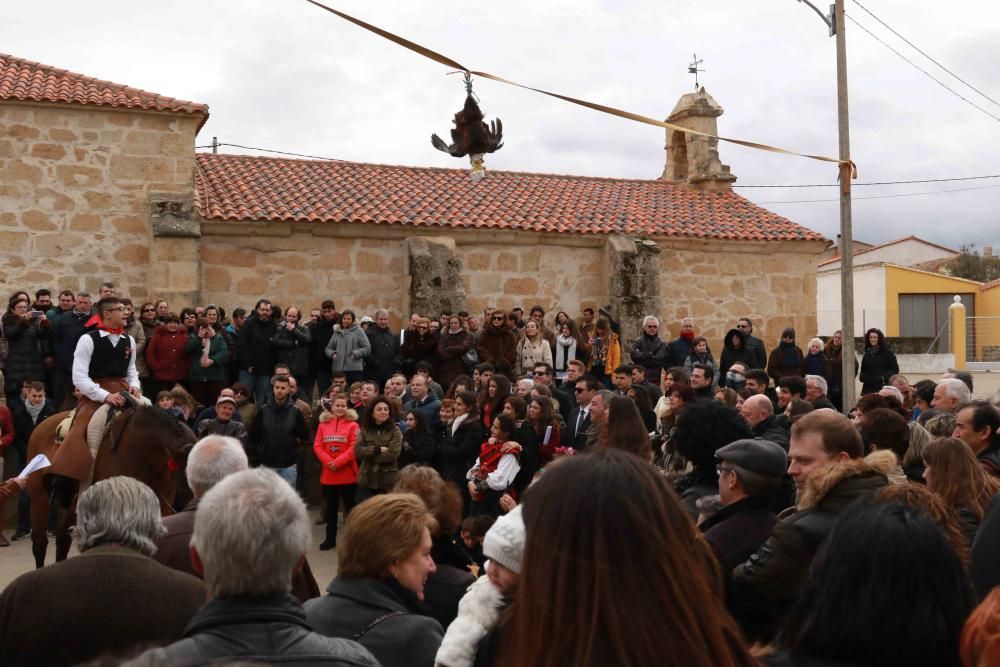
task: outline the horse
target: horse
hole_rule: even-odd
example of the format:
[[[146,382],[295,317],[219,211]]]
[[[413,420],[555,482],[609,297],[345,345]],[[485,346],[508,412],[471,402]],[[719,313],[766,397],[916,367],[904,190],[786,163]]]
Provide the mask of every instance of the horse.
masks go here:
[[[183,473],[186,456],[196,439],[190,428],[156,407],[126,408],[118,412],[103,437],[94,465],[93,482],[120,475],[132,477],[149,485],[160,498],[162,514],[167,515],[176,512],[172,504],[181,484],[181,498],[191,497]],[[47,530],[50,513],[50,500],[42,469],[28,476],[27,489],[31,503],[31,526],[32,550],[37,568],[43,567],[48,544]],[[51,460],[60,445],[55,438],[59,424],[71,413],[61,412],[45,420],[35,428],[29,440],[29,460],[38,454],[44,454]],[[74,510],[59,508],[56,532],[56,561],[62,561],[68,556],[71,540],[68,528],[74,519]]]

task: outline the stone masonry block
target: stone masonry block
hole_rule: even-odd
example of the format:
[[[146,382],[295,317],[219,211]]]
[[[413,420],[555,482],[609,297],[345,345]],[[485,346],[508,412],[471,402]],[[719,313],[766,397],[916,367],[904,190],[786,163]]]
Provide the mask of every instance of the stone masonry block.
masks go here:
[[[66,151],[64,147],[58,144],[48,143],[37,143],[32,145],[30,153],[32,157],[51,160],[58,160],[66,157]]]
[[[101,170],[96,168],[78,165],[58,165],[56,168],[56,173],[62,184],[68,187],[92,187],[97,185],[104,180],[104,176]]]

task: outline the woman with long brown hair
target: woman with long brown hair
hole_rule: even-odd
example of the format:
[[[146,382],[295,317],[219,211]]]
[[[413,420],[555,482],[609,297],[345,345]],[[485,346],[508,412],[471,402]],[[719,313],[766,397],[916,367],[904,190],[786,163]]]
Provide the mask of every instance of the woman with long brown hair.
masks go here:
[[[930,490],[941,496],[949,507],[953,508],[959,516],[965,534],[971,546],[990,500],[1000,491],[1000,481],[986,473],[969,447],[962,441],[956,438],[943,438],[929,443],[922,454],[925,465],[924,477]]]
[[[481,421],[486,429],[491,428],[496,416],[502,413],[505,399],[511,395],[511,384],[507,377],[495,373],[488,382],[486,390],[481,396],[479,408]]]
[[[615,448],[638,456],[645,461],[651,461],[652,457],[649,435],[635,402],[627,396],[614,396],[607,407],[608,413],[606,422],[601,432],[600,443],[603,447]]]
[[[601,447],[585,456],[566,457],[551,467],[525,494],[523,508],[526,537],[521,576],[511,616],[504,626],[500,664],[524,667],[603,667],[607,665],[674,667],[747,667],[758,664],[747,653],[736,625],[724,610],[721,579],[709,546],[703,541],[664,478],[642,459],[621,451]]]

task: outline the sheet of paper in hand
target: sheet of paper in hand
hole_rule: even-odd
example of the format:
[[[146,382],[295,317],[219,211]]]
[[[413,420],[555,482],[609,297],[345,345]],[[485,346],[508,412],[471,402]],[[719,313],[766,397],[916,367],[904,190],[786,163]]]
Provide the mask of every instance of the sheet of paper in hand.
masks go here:
[[[32,473],[45,468],[50,467],[51,464],[48,458],[43,454],[38,454],[27,464],[18,476],[20,479],[25,479]]]

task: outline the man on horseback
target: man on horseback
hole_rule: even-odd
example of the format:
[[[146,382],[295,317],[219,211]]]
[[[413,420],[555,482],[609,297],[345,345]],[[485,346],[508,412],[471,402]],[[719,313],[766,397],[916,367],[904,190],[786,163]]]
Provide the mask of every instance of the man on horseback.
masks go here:
[[[104,297],[98,302],[95,315],[88,324],[88,331],[79,338],[75,349],[72,370],[72,382],[81,394],[72,425],[64,441],[54,456],[49,473],[80,482],[89,479],[94,461],[87,442],[87,428],[95,412],[104,403],[120,408],[126,406],[126,398],[119,393],[126,391],[137,398],[141,396],[140,383],[135,363],[136,343],[124,330],[125,315],[123,304],[116,296]]]

